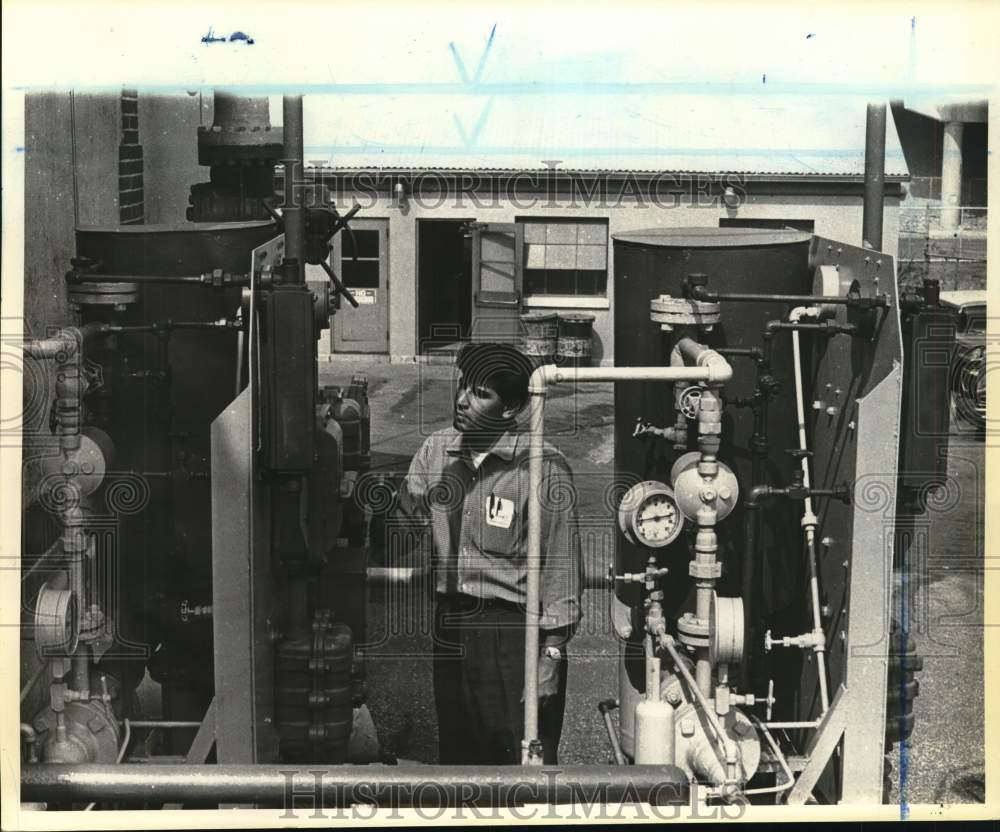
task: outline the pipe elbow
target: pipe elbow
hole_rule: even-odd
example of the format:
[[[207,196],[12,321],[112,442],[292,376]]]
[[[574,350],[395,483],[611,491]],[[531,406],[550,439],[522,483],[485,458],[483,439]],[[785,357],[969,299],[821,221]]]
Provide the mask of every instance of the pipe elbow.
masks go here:
[[[819,308],[815,306],[801,306],[791,310],[788,317],[789,322],[795,323],[798,322],[803,318],[812,317],[818,317],[819,313]]]
[[[759,508],[763,501],[774,495],[774,489],[768,485],[754,485],[751,489],[745,501],[745,507],[751,509]]]
[[[530,395],[546,395],[550,373],[556,369],[554,365],[543,365],[536,368],[531,374],[529,378],[528,391]]]
[[[731,364],[719,353],[709,348],[698,357],[698,362],[699,366],[706,367],[709,373],[709,383],[713,384],[717,384],[725,383],[731,380],[733,376],[733,369]]]

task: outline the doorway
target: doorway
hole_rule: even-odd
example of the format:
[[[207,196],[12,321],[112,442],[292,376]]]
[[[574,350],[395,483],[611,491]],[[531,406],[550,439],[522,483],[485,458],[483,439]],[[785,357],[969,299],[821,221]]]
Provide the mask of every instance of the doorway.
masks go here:
[[[360,219],[351,221],[351,231],[339,234],[335,237],[331,257],[332,267],[359,304],[356,309],[344,301],[339,302],[339,310],[332,323],[333,347],[335,353],[387,353],[389,344],[388,318],[389,302],[388,279],[388,219]]]
[[[468,228],[471,219],[419,219],[417,223],[417,268],[418,306],[417,325],[418,349],[421,355],[468,339],[471,325],[472,293],[472,240]]]

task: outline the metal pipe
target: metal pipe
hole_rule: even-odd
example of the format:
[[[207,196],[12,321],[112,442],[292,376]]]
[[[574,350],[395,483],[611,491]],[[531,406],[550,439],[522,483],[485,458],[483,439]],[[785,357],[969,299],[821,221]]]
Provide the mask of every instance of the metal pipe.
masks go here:
[[[283,149],[284,179],[284,204],[282,214],[285,241],[284,258],[286,262],[294,261],[296,265],[294,273],[285,275],[286,282],[303,283],[305,262],[305,211],[302,202],[301,184],[304,151],[303,96],[287,96],[283,96],[283,127],[284,145]]]
[[[538,739],[538,715],[537,684],[539,641],[541,549],[541,505],[540,500],[544,438],[544,406],[548,383],[573,382],[609,382],[633,380],[675,382],[682,381],[724,383],[732,378],[732,366],[715,350],[708,350],[698,356],[699,367],[616,367],[560,368],[553,365],[543,365],[535,369],[529,378],[529,484],[526,601],[524,732],[522,743],[522,764],[542,765],[541,745]]]
[[[814,634],[817,636],[813,649],[816,655],[818,680],[822,711],[821,716],[829,710],[829,697],[827,685],[825,655],[826,637],[822,627],[818,581],[818,570],[815,546],[815,531],[818,520],[812,509],[812,499],[808,495],[804,498],[802,525],[805,531],[807,555],[810,577],[810,591]],[[808,456],[800,343],[798,330],[793,330],[792,335],[794,371],[796,392],[796,407],[800,448],[803,452],[801,460],[803,486],[807,491],[811,487]],[[790,312],[789,319],[796,322],[804,315],[816,315],[816,307],[799,307]]]
[[[739,761],[739,750],[737,744],[728,737],[724,730],[714,709],[699,688],[697,682],[688,670],[674,644],[673,638],[665,634],[661,639],[661,644],[671,656],[678,671],[687,683],[715,734],[720,748],[726,761],[727,779],[731,781],[736,781],[736,767]]]
[[[360,803],[390,806],[451,807],[463,805],[512,806],[539,803],[552,804],[639,801],[659,805],[678,805],[688,802],[688,776],[676,766],[602,766],[584,765],[552,767],[518,766],[385,766],[381,765],[297,766],[286,764],[248,765],[217,765],[125,764],[118,765],[38,764],[21,768],[21,799],[59,802],[113,800],[119,802],[230,802],[292,805],[292,799],[314,798],[316,806],[343,806]]]
[[[32,725],[22,722],[20,725],[20,734],[25,743],[27,754],[27,762],[33,764],[37,763],[38,759],[37,752],[37,735]]]
[[[755,293],[721,293],[712,291],[703,286],[693,286],[690,290],[691,299],[706,302],[731,302],[781,303],[838,305],[851,306],[861,306],[868,305],[883,306],[887,303],[881,296],[871,299],[860,297]]]
[[[811,721],[770,721],[766,722],[767,727],[777,729],[802,729],[815,728],[820,724],[821,720],[813,720]]]
[[[179,720],[124,720],[130,724],[132,728],[169,729],[184,729],[199,728],[202,723],[196,720],[189,721]]]
[[[39,680],[48,668],[48,661],[46,660],[40,663],[38,667],[34,672],[29,680],[20,692],[20,704],[23,704]],[[54,547],[58,546],[59,540],[49,550],[50,553]]]
[[[884,194],[886,132],[886,105],[871,103],[867,105],[866,124],[865,155],[865,173],[863,207],[863,247],[882,250],[883,228]]]
[[[598,703],[598,708],[603,718],[617,766],[623,766],[627,764],[621,746],[618,734],[612,722],[610,714],[612,710],[618,708],[618,701],[614,699],[607,699]]]

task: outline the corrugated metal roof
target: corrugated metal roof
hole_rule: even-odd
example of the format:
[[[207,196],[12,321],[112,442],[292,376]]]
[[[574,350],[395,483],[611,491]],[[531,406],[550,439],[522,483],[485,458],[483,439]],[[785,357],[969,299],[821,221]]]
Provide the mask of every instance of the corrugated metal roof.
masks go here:
[[[306,100],[306,161],[341,168],[415,170],[543,170],[554,166],[561,170],[708,173],[728,172],[778,175],[857,176],[864,172],[866,100],[843,95],[813,98],[776,94],[737,96],[660,95],[656,96],[456,95],[411,95],[308,96]],[[894,123],[889,118],[886,141],[886,175],[908,175]]]

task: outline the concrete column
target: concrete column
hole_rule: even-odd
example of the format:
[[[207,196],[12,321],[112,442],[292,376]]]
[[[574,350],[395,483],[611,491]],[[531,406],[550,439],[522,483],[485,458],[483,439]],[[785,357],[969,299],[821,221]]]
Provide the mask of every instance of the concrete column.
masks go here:
[[[950,121],[945,123],[942,153],[941,198],[941,224],[944,229],[957,229],[960,222],[961,191],[962,183],[962,151],[963,121]]]

